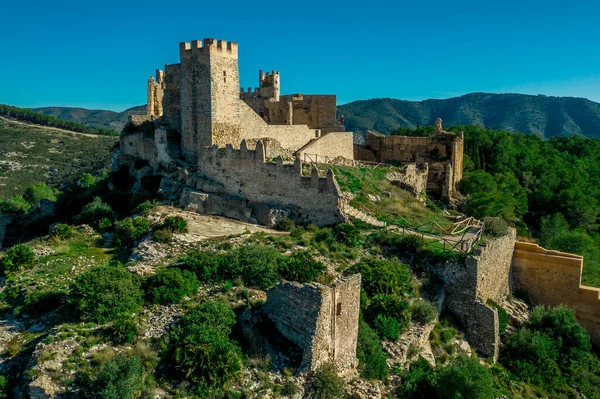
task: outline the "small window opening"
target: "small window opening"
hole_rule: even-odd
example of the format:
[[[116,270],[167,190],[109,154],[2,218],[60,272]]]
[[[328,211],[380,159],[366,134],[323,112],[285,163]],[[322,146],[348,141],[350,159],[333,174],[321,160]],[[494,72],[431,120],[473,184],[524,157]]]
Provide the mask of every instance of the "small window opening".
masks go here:
[[[342,304],[340,303],[337,304],[336,315],[339,316],[340,316],[342,311]]]

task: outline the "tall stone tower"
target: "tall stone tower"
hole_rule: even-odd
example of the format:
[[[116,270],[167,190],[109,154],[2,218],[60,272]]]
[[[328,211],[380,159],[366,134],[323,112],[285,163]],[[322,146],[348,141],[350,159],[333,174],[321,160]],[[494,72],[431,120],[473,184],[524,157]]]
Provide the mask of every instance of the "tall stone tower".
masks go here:
[[[180,58],[181,62],[180,81],[182,152],[188,162],[196,162],[199,149],[216,144],[223,146],[228,143],[240,143],[240,88],[238,64],[238,47],[237,43],[209,38],[202,41],[196,41],[180,43]]]

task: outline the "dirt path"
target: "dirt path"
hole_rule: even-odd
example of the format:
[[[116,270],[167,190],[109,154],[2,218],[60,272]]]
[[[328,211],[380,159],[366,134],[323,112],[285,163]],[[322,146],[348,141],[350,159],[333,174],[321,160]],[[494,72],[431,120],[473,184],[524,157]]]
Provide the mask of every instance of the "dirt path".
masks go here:
[[[7,118],[3,116],[0,116],[0,120],[8,124],[12,124],[19,125],[47,130],[48,130],[63,134],[79,135],[92,138],[97,138],[101,135],[76,132],[59,128],[46,126],[23,122]],[[112,137],[110,136],[101,136],[104,137]],[[115,135],[115,141],[117,138]]]

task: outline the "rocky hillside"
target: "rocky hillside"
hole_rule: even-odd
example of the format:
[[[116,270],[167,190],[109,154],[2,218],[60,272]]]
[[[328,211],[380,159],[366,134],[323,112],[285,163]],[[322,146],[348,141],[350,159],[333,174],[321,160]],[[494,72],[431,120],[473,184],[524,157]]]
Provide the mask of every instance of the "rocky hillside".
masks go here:
[[[487,128],[498,129],[514,132],[532,133],[544,138],[556,136],[568,136],[579,134],[591,138],[600,138],[600,104],[583,98],[538,96],[517,94],[505,94],[471,93],[464,96],[441,100],[409,101],[386,98],[357,101],[338,107],[338,114],[344,114],[347,130],[363,133],[367,130],[373,130],[388,134],[399,127],[417,128],[417,126],[434,125],[436,117],[442,117],[445,126],[458,125],[481,125]]]
[[[128,119],[128,113],[145,111],[145,105],[131,108],[119,113],[114,111],[104,110],[90,110],[82,108],[62,107],[49,107],[35,108],[34,110],[45,115],[52,116],[63,120],[76,122],[97,128],[101,128],[114,129],[120,131]]]
[[[0,117],[0,198],[11,198],[16,195],[22,195],[25,189],[31,185],[42,183],[49,183],[55,186],[72,183],[81,177],[83,173],[100,174],[102,169],[110,167],[110,151],[117,141],[116,137],[92,135],[67,131],[60,129],[29,124],[10,120]]]

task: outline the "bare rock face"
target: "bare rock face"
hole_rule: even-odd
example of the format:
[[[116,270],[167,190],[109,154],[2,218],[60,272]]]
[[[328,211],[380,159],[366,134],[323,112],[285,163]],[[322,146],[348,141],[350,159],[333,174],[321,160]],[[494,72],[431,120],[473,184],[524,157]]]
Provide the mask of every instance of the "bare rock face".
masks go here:
[[[406,366],[420,356],[435,368],[435,359],[429,341],[429,337],[437,320],[425,325],[412,324],[409,330],[400,337],[397,342],[387,341],[383,341],[382,345],[384,349],[389,355],[387,362],[390,368],[397,367],[402,367]]]

